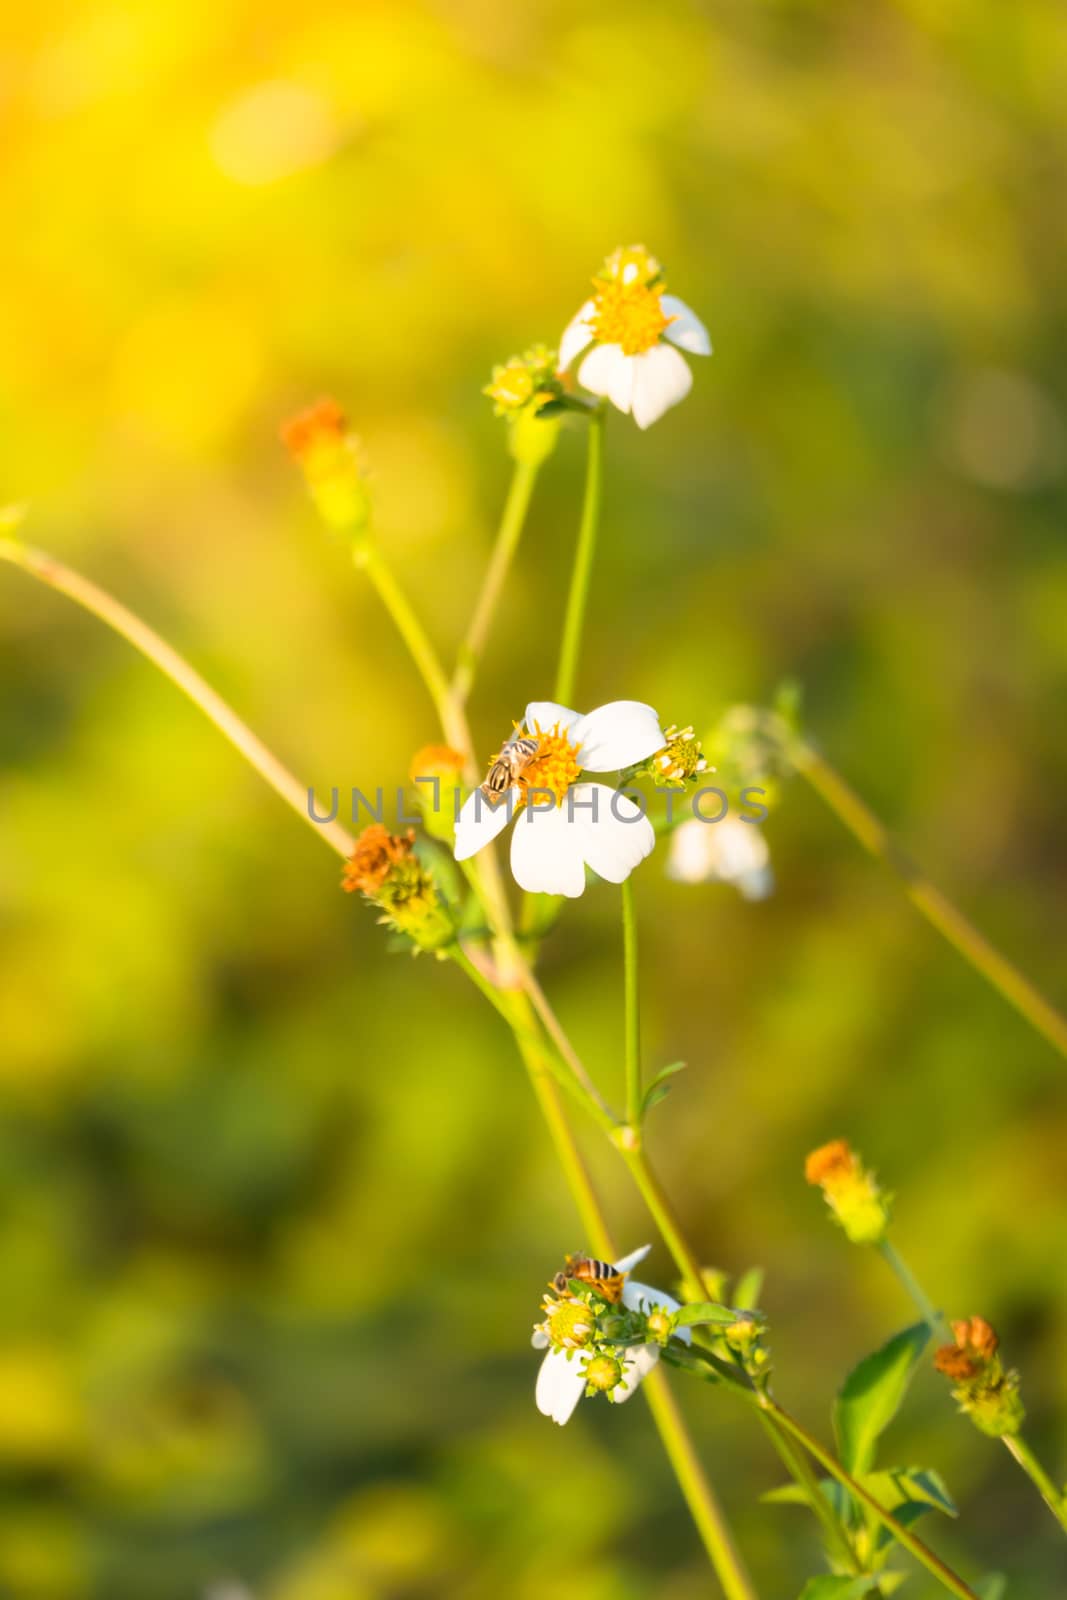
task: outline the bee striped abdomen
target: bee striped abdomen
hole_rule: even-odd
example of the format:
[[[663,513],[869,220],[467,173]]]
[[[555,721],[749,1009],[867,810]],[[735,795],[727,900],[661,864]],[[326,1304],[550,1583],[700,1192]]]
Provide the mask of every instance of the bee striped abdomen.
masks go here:
[[[568,1257],[563,1271],[556,1275],[554,1282],[559,1292],[566,1292],[567,1281],[572,1279],[590,1285],[604,1298],[615,1305],[621,1298],[625,1275],[618,1272],[614,1265],[594,1258],[582,1257]]]

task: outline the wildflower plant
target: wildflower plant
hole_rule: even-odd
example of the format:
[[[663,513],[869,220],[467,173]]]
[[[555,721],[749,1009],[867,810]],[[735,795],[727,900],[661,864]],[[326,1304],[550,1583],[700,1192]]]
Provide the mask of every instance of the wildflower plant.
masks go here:
[[[709,1240],[691,1241],[646,1145],[650,1115],[678,1080],[679,1061],[646,1072],[640,1037],[638,920],[633,881],[663,841],[666,870],[684,886],[724,880],[755,901],[774,887],[761,822],[795,775],[805,778],[869,851],[900,871],[913,904],[1048,1042],[1067,1056],[1067,1021],[895,847],[881,824],[801,731],[798,695],[787,687],[769,708],[737,707],[718,719],[705,703],[662,706],[624,697],[579,713],[579,673],[603,495],[603,438],[609,404],[645,429],[686,396],[694,380],[687,358],[711,355],[710,339],[698,315],[669,292],[662,264],[642,245],[613,250],[555,349],[539,344],[496,365],[485,391],[503,425],[514,468],[496,542],[452,670],[442,663],[378,539],[365,457],[338,403],[322,399],[281,429],[323,524],[341,539],[394,622],[440,722],[435,742],[412,751],[406,782],[422,826],[393,831],[377,820],[354,838],[175,651],[141,619],[84,577],[22,541],[19,515],[0,517],[0,557],[69,597],[116,631],[166,674],[342,862],[342,888],[363,900],[406,950],[431,953],[475,986],[508,1030],[541,1110],[591,1255],[559,1256],[535,1317],[533,1343],[542,1358],[533,1385],[538,1411],[564,1425],[584,1399],[621,1403],[642,1391],[722,1592],[731,1600],[756,1600],[757,1589],[692,1439],[666,1368],[750,1409],[789,1478],[765,1498],[808,1508],[823,1535],[824,1571],[794,1575],[807,1600],[891,1594],[918,1564],[945,1593],[990,1600],[996,1584],[962,1577],[914,1529],[918,1518],[958,1512],[935,1466],[890,1466],[886,1437],[932,1340],[958,1406],[983,1434],[1001,1439],[1067,1530],[1066,1496],[1024,1439],[1018,1376],[1002,1364],[997,1336],[980,1316],[947,1326],[890,1241],[890,1198],[844,1139],[811,1153],[805,1171],[847,1239],[881,1254],[917,1307],[921,1320],[893,1334],[846,1375],[832,1406],[833,1448],[801,1425],[780,1397],[758,1272],[730,1282],[704,1264]],[[507,706],[489,706],[502,735],[495,752],[475,749],[466,712],[539,474],[551,459],[563,424],[585,430],[587,466],[551,699],[533,697],[509,730]],[[538,946],[551,922],[542,909],[587,892],[619,898],[624,1003],[619,1032],[624,1095],[617,1106],[577,1053],[537,975]],[[650,1247],[619,1257],[603,1201],[575,1137],[573,1114],[590,1118],[641,1195],[666,1254],[669,1289],[632,1278]],[[698,798],[711,780],[735,790],[747,811],[726,821],[673,813],[671,801]],[[531,694],[545,694],[551,664],[546,660]],[[508,875],[496,852],[510,826]]]

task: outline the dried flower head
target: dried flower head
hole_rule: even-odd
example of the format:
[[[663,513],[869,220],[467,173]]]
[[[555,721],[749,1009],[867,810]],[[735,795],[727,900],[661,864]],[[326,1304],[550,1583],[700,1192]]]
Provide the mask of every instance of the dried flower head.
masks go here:
[[[1019,1378],[1017,1372],[1004,1370],[999,1355],[999,1339],[993,1327],[981,1316],[952,1322],[955,1343],[941,1346],[935,1353],[934,1367],[954,1383],[954,1396],[961,1409],[981,1432],[997,1437],[1015,1434],[1021,1427],[1025,1414],[1019,1394]]]
[[[409,936],[418,947],[440,950],[453,939],[454,931],[433,879],[416,854],[414,829],[401,836],[393,835],[382,824],[374,823],[363,830],[344,869],[342,885],[347,892],[359,892],[383,911],[382,922]]]

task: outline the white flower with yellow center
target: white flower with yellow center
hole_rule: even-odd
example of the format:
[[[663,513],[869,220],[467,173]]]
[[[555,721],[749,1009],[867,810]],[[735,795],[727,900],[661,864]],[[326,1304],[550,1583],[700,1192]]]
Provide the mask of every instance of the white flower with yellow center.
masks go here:
[[[687,363],[679,351],[706,357],[712,353],[710,337],[702,322],[682,300],[666,293],[659,262],[641,246],[616,249],[593,282],[595,293],[581,308],[562,335],[559,353],[560,370],[569,368],[582,356],[577,372],[578,381],[593,394],[606,397],[622,412],[632,414],[639,428],[647,428],[688,393],[693,380]]]
[[[612,1369],[613,1358],[600,1352],[587,1358],[579,1354],[582,1338],[573,1338],[568,1321],[568,1338],[554,1345],[544,1324],[534,1328],[532,1345],[547,1352],[539,1370],[535,1393],[538,1410],[561,1426],[569,1420],[587,1387],[605,1388],[615,1403],[629,1399],[660,1358],[661,1345],[653,1343],[618,1349],[613,1361],[619,1371],[606,1370],[602,1384],[598,1368]],[[622,1303],[626,1309],[646,1315],[661,1307],[669,1316],[680,1309],[680,1303],[661,1291],[628,1278],[622,1287]],[[650,1252],[648,1244],[615,1263],[615,1272],[626,1274]],[[676,1336],[690,1343],[691,1335],[689,1328],[677,1328]],[[559,1315],[566,1317],[569,1302],[564,1301]]]
[[[494,803],[479,789],[464,802],[455,829],[455,858],[460,861],[470,858],[497,836],[514,816],[510,857],[513,876],[523,890],[576,897],[584,891],[586,865],[608,882],[621,883],[655,846],[654,828],[637,803],[608,785],[578,781],[583,770],[597,773],[614,772],[636,765],[664,747],[665,739],[654,708],[636,701],[613,701],[585,715],[547,700],[528,704],[521,730],[537,743],[537,753],[520,768],[515,781]]]
[[[774,891],[774,879],[768,846],[758,824],[727,816],[715,823],[694,817],[682,822],[672,835],[666,868],[667,875],[680,882],[691,883],[718,881],[734,885],[745,899],[753,901],[764,899]]]

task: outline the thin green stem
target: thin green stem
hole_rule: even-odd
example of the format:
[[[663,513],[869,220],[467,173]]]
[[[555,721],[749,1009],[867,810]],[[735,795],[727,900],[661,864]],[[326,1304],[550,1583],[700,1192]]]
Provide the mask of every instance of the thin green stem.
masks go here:
[[[573,699],[577,676],[586,608],[595,555],[603,491],[603,443],[605,407],[603,401],[589,416],[587,468],[581,517],[566,608],[555,690],[556,703],[570,705]]]
[[[885,826],[841,776],[809,743],[787,736],[784,745],[796,769],[870,854],[885,863],[902,879],[907,896],[924,917],[991,986],[1060,1054],[1067,1058],[1067,1020],[1011,961],[999,952],[895,843]]]
[[[936,1308],[907,1263],[889,1239],[885,1238],[878,1245],[879,1252],[896,1276],[930,1329],[945,1341],[951,1341],[953,1336],[944,1313]]]
[[[624,964],[624,1049],[626,1096],[626,1118],[630,1129],[638,1130],[642,1121],[642,1074],[641,1070],[638,953],[638,929],[632,877],[626,879],[621,886]]]
[[[773,1447],[787,1469],[804,1492],[808,1504],[823,1528],[828,1548],[851,1573],[858,1575],[863,1572],[863,1564],[857,1555],[847,1530],[824,1493],[803,1452],[797,1448],[790,1436],[761,1408],[757,1415]]]
[[[521,536],[540,464],[516,461],[490,560],[468,629],[459,651],[451,688],[456,705],[463,705],[469,697],[501,595]]]
[[[399,632],[433,702],[446,737],[453,740],[457,725],[449,682],[436,651],[415,611],[376,543],[371,539],[362,539],[354,546],[355,565],[366,573]]]
[[[962,1600],[978,1600],[975,1592],[924,1543],[886,1509],[873,1494],[847,1472],[830,1452],[770,1396],[749,1391],[750,1402],[763,1409],[787,1433],[797,1440],[823,1469],[869,1509],[890,1532],[896,1541],[940,1581],[943,1587]]]
[[[1037,1458],[1029,1444],[1019,1434],[1002,1436],[1005,1447],[1034,1484],[1046,1504],[1061,1526],[1067,1529],[1067,1497],[1060,1490]]]
[[[276,757],[193,668],[147,624],[103,589],[46,553],[10,538],[0,538],[0,559],[10,562],[52,589],[63,594],[122,637],[148,659],[196,705],[291,809],[343,858],[351,854],[356,841],[338,821],[316,821],[310,806],[315,797]]]

